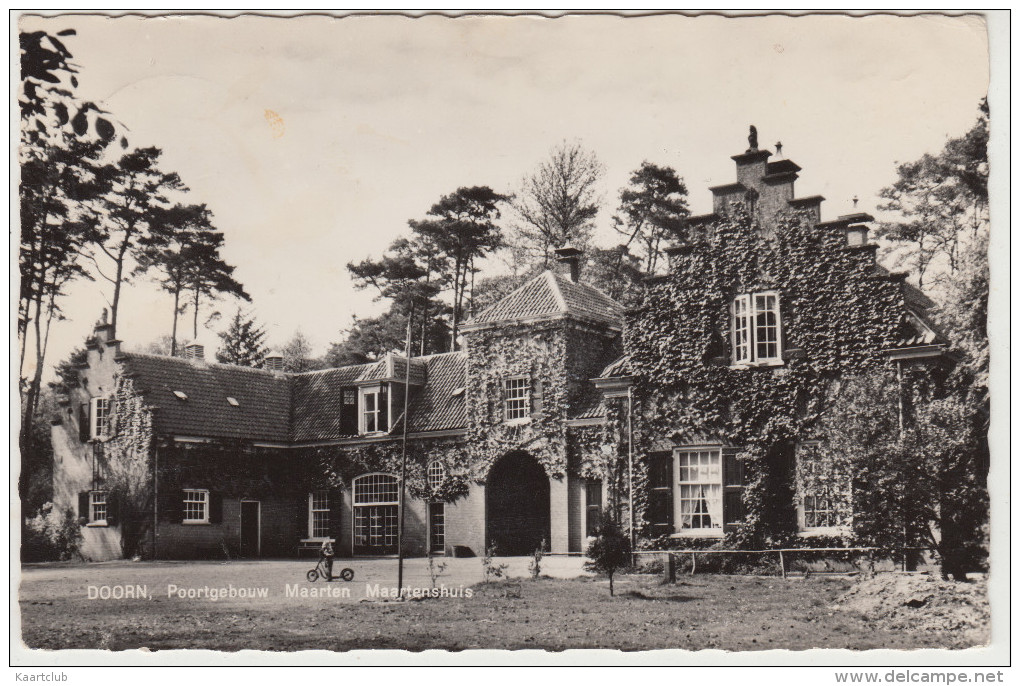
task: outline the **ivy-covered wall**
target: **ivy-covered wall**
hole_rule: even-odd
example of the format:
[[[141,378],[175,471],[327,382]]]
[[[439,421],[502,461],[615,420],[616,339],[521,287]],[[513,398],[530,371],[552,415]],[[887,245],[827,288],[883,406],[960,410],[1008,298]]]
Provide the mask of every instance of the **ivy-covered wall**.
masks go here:
[[[469,332],[467,336],[468,362],[466,398],[468,419],[468,446],[474,479],[483,480],[494,462],[511,451],[524,449],[539,462],[551,478],[558,479],[568,474],[568,430],[566,422],[573,410],[591,399],[591,380],[618,352],[618,336],[614,331],[594,329],[564,319],[537,324],[516,324]],[[504,380],[515,376],[528,377],[531,383],[531,411],[529,419],[523,422],[506,422],[504,416]]]
[[[635,378],[635,444],[641,471],[636,508],[642,522],[646,455],[669,446],[715,442],[744,449],[746,522],[731,536],[736,543],[759,545],[786,539],[793,533],[789,520],[777,521],[776,448],[813,438],[813,425],[838,379],[886,364],[882,352],[896,343],[904,310],[903,278],[876,274],[874,246],[849,247],[843,230],[816,225],[809,214],[788,214],[778,217],[766,239],[757,221],[737,205],[730,214],[693,235],[674,253],[668,275],[649,285],[640,304],[629,315],[624,340]],[[779,292],[783,365],[742,369],[731,365],[730,325],[732,300],[737,295],[769,290]]]

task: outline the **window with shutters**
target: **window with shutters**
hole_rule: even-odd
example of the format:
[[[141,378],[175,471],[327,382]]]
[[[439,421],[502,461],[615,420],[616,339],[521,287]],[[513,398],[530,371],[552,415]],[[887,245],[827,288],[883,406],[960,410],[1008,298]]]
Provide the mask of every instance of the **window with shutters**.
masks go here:
[[[509,422],[526,420],[530,417],[531,405],[531,386],[529,377],[512,377],[504,380],[504,419]]]
[[[329,492],[326,490],[319,490],[309,494],[309,537],[322,539],[330,538],[330,503]]]
[[[673,486],[672,482],[673,464],[673,454],[666,452],[649,455],[648,472],[649,496],[645,516],[656,534],[672,533],[673,511]]]
[[[360,433],[364,434],[383,433],[389,431],[388,416],[388,400],[385,385],[360,388],[361,398]]]
[[[209,491],[205,489],[184,489],[183,510],[183,517],[182,522],[186,524],[200,524],[209,523]]]
[[[731,339],[733,364],[742,366],[782,364],[781,327],[779,297],[777,293],[770,291],[738,295],[733,301],[731,307]]]
[[[88,519],[90,525],[101,526],[107,525],[108,513],[107,493],[104,491],[91,491],[89,494],[89,512]]]
[[[682,449],[675,452],[676,471],[677,477],[676,518],[679,533],[706,535],[722,535],[723,495],[721,460],[721,449],[713,449]]]
[[[93,397],[90,401],[90,426],[89,437],[92,439],[102,439],[108,437],[109,417],[111,402],[109,398],[103,397]]]

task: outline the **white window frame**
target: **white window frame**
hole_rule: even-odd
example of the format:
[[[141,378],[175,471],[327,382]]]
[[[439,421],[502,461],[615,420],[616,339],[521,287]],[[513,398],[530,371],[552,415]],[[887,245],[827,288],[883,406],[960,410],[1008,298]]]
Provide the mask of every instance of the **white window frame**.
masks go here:
[[[685,446],[674,449],[673,457],[674,463],[673,477],[674,497],[674,535],[684,537],[722,537],[724,532],[724,498],[723,451],[721,446]],[[707,512],[697,511],[684,512],[684,503],[704,501],[711,510]],[[685,526],[685,516],[702,518],[708,516],[712,526]],[[682,456],[698,455],[698,463],[694,465],[686,464],[682,466]],[[683,478],[685,474],[690,477],[690,468],[698,469],[697,479]],[[695,488],[699,488],[699,498],[685,497],[683,493],[692,493]],[[712,490],[716,493],[714,506],[710,501]],[[701,459],[702,454],[708,455],[708,461],[702,464]],[[701,479],[704,466],[707,478]],[[704,492],[707,485],[709,493]]]
[[[378,434],[387,432],[389,427],[380,427],[379,422],[382,411],[380,404],[380,400],[382,397],[382,385],[377,385],[359,388],[359,434]],[[369,411],[367,405],[367,400],[369,396],[373,396],[375,405],[373,410]],[[373,418],[375,426],[370,431],[368,418],[370,414]],[[388,399],[389,394],[387,394],[387,403]]]
[[[434,491],[441,487],[446,477],[446,469],[442,462],[434,460],[427,465],[427,480],[430,489]]]
[[[182,524],[208,524],[210,520],[210,491],[207,489],[192,489],[182,489],[184,493],[184,499],[182,505],[184,512],[182,519]],[[201,503],[203,516],[200,518],[188,517],[188,503],[194,504]],[[195,496],[202,496],[196,500]]]
[[[503,379],[503,400],[504,422],[509,423],[524,423],[531,420],[531,379],[527,376],[514,376]]]
[[[111,403],[110,397],[92,397],[90,400],[90,429],[89,434],[91,439],[95,440],[99,440],[107,438],[109,424]]]
[[[88,522],[89,526],[108,526],[109,508],[108,495],[107,491],[95,490],[89,492],[89,503]],[[102,507],[102,518],[97,517],[97,508]]]
[[[362,508],[368,508],[380,506],[391,506],[395,508],[395,517],[399,517],[399,499],[400,479],[395,475],[382,472],[374,472],[361,475],[352,480],[351,488],[352,500],[352,513],[351,522],[352,540],[356,546],[361,545],[357,535],[358,525],[362,518]],[[359,494],[359,485],[372,477],[385,477],[387,481],[392,480],[396,487],[392,494],[392,500],[370,499],[363,499],[364,493]],[[388,531],[387,527],[391,525],[388,521],[383,521],[384,531]],[[392,537],[384,533],[384,538],[388,541],[383,545],[389,545],[388,539]],[[392,536],[394,544],[399,531]],[[376,495],[377,497],[387,492],[381,490]]]
[[[321,489],[308,493],[308,529],[307,527],[308,540],[322,541],[325,540],[333,540],[329,534],[331,505],[330,500],[331,498],[329,490]],[[316,535],[315,518],[316,514],[325,512],[326,524],[326,535]],[[317,496],[321,496],[325,498],[325,504],[324,508],[321,500],[316,500]]]
[[[809,490],[804,487],[805,477],[813,474],[815,470],[816,451],[820,448],[820,443],[816,441],[799,443],[796,454],[797,464],[797,478],[800,483],[796,505],[799,531],[799,536],[838,535],[847,533],[848,527],[840,524],[836,504],[839,496],[830,491],[821,491]],[[821,511],[827,512],[833,523],[821,526],[807,526],[808,505],[808,498],[812,498],[816,507],[812,508],[815,512]],[[821,510],[816,506],[819,501],[825,502],[828,506]]]
[[[730,304],[730,331],[732,364],[737,367],[783,365],[783,336],[781,310],[781,300],[778,291],[768,290],[747,293],[736,296]],[[767,312],[775,312],[775,341],[759,341],[759,332],[758,316]],[[762,356],[758,354],[758,344],[767,345],[772,343],[776,344],[775,355]],[[774,298],[774,309],[759,308],[759,298]],[[770,325],[764,325],[760,328],[774,328]]]

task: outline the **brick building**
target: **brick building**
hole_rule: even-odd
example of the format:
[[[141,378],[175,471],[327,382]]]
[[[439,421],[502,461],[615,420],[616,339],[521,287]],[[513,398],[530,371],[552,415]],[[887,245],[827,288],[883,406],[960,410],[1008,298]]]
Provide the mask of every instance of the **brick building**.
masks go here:
[[[939,357],[945,345],[928,318],[929,300],[875,263],[875,246],[867,243],[867,215],[857,214],[822,223],[820,197],[796,198],[792,189],[800,168],[789,160],[774,161],[756,146],[735,157],[738,182],[714,188],[714,213],[690,220],[690,231],[672,251],[671,273],[650,284],[641,306],[630,312],[579,278],[580,253],[561,249],[559,270],[541,273],[464,325],[464,351],[408,359],[392,354],[372,363],[297,374],[280,372],[280,358],[269,357],[263,370],[208,363],[199,344],[175,358],[125,352],[106,323],[99,323],[53,425],[55,504],[76,511],[85,537],[84,554],[94,560],[138,554],[169,558],[233,555],[288,556],[332,538],[340,555],[394,554],[397,542],[400,463],[405,431],[408,469],[405,529],[406,553],[479,554],[494,546],[499,554],[522,555],[544,545],[551,552],[581,552],[602,508],[613,501],[641,535],[716,537],[741,523],[744,488],[740,459],[748,447],[713,424],[691,420],[673,386],[650,372],[652,361],[676,359],[680,370],[694,347],[698,368],[724,370],[725,376],[781,379],[815,363],[823,351],[816,331],[803,330],[809,307],[774,273],[693,295],[698,302],[720,304],[707,314],[706,342],[678,339],[670,324],[648,325],[648,319],[679,306],[669,284],[704,265],[697,262],[700,243],[734,212],[746,212],[765,241],[782,228],[779,218],[790,216],[825,238],[820,248],[837,255],[853,278],[882,294],[884,329],[864,337],[845,353],[896,364]],[[784,494],[805,532],[836,529],[825,498],[795,490]]]

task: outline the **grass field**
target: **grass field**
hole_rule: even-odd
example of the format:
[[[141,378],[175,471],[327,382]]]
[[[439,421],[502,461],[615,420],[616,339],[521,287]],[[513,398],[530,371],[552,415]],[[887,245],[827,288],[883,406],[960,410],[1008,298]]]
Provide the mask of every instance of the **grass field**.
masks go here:
[[[523,578],[483,584],[478,560],[454,561],[438,582],[452,589],[472,589],[472,596],[395,602],[365,596],[378,583],[381,588],[393,585],[393,560],[356,561],[357,576],[351,584],[309,584],[300,580],[311,563],[300,561],[209,563],[117,563],[71,566],[26,566],[20,596],[23,641],[31,648],[173,649],[196,648],[229,651],[382,648],[416,650],[617,648],[628,651],[666,648],[742,650],[833,648],[964,648],[973,640],[957,631],[887,629],[860,614],[833,606],[854,584],[850,579],[821,577],[789,579],[708,575],[688,577],[676,585],[662,585],[655,576],[626,576],[617,580],[617,597],[609,598],[607,582],[586,577],[532,580]],[[229,587],[266,589],[266,598],[168,597],[167,588]],[[89,599],[88,587],[145,586],[145,598]],[[295,588],[349,590],[350,598],[291,597],[286,585],[297,584]],[[406,585],[431,586],[422,560],[409,561]],[[550,571],[564,577],[580,564],[559,562]],[[510,573],[527,573],[517,563]]]

